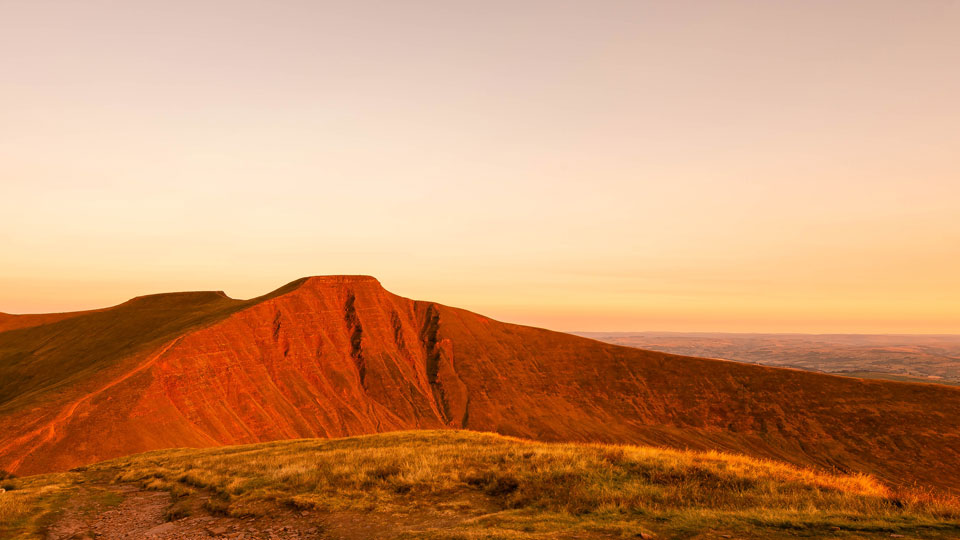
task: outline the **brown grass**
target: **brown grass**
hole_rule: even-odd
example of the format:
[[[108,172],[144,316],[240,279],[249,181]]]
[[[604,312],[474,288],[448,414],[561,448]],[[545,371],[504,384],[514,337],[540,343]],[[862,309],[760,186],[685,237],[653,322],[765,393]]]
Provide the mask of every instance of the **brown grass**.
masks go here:
[[[213,495],[205,504],[207,511],[237,516],[260,515],[283,507],[333,512],[356,511],[386,513],[411,511],[459,513],[463,518],[457,527],[431,535],[443,537],[533,537],[565,531],[605,531],[618,536],[654,532],[681,536],[707,530],[727,530],[738,534],[762,532],[764,537],[789,536],[797,531],[887,536],[898,533],[935,537],[960,534],[960,504],[920,493],[895,493],[869,476],[828,474],[781,463],[713,452],[687,452],[631,446],[538,443],[490,434],[447,431],[415,431],[330,440],[297,440],[216,449],[156,451],[92,466],[91,471],[115,471],[117,482],[139,482],[147,488],[169,490],[181,498],[200,493]]]
[[[330,519],[360,512],[372,519],[400,515],[428,516],[422,523],[443,523],[403,534],[418,538],[553,538],[571,533],[588,537],[634,537],[651,533],[668,538],[732,536],[758,538],[824,537],[877,538],[898,534],[916,538],[960,538],[960,503],[917,492],[894,492],[868,476],[828,474],[775,462],[713,452],[687,452],[632,446],[538,443],[491,434],[459,431],[414,431],[327,440],[298,440],[210,449],[181,449],[152,452],[109,461],[72,472],[14,479],[14,489],[0,496],[0,538],[38,538],[68,497],[91,493],[92,482],[139,483],[143,488],[168,491],[174,496],[167,519],[181,518],[197,507],[208,513],[236,516],[256,516],[294,510],[318,511]]]
[[[51,474],[41,476],[10,479],[4,482],[5,493],[0,493],[0,538],[39,538],[40,534],[53,520],[66,499],[74,492],[76,483],[80,479],[74,474]]]

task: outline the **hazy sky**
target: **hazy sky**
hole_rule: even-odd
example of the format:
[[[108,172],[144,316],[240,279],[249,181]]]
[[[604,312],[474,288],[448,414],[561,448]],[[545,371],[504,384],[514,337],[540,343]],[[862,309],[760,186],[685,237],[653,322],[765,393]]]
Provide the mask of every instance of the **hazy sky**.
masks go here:
[[[255,297],[303,275],[370,273],[397,294],[460,306],[505,320],[565,330],[670,330],[885,332],[960,332],[960,1],[514,1],[84,1],[0,0],[0,312],[62,311],[116,304],[135,295],[173,290],[220,289],[237,298]]]

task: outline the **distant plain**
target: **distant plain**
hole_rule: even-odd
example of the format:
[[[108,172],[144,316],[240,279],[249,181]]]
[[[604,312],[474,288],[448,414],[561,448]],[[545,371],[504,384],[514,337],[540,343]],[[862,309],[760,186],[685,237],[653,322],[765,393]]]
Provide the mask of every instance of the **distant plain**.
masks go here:
[[[778,367],[786,367],[849,376],[911,382],[921,382],[960,385],[960,335],[808,334],[631,332],[573,332],[578,335],[614,344],[681,355],[713,358]]]

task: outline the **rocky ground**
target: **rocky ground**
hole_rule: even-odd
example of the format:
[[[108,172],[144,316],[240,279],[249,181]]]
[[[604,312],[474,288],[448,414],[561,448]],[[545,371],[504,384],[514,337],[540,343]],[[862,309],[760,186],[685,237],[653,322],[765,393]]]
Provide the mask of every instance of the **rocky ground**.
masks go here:
[[[117,540],[150,539],[155,540],[240,539],[289,540],[316,538],[354,538],[358,528],[347,523],[329,530],[315,517],[306,512],[287,512],[264,518],[249,518],[243,519],[211,515],[200,507],[192,509],[189,516],[169,521],[165,519],[165,511],[171,504],[170,493],[141,490],[133,486],[90,486],[85,491],[98,490],[121,499],[119,504],[102,503],[81,505],[78,501],[90,499],[76,496],[67,506],[62,516],[49,530],[48,540],[75,540],[86,539]],[[365,538],[377,538],[377,531],[369,531]],[[338,529],[345,529],[339,535]]]

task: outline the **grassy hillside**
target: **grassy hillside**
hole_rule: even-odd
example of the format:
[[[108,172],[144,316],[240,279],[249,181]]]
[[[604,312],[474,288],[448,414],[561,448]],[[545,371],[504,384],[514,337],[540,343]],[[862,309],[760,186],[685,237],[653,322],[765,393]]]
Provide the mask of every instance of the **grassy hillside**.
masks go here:
[[[785,538],[819,536],[850,538],[888,538],[895,534],[910,538],[957,538],[960,534],[960,504],[917,494],[894,493],[869,477],[824,474],[779,463],[711,452],[685,452],[633,446],[537,443],[490,434],[459,431],[416,431],[326,440],[296,440],[230,447],[157,451],[108,461],[68,473],[42,475],[4,481],[9,491],[0,497],[0,537],[35,538],[56,519],[56,509],[66,507],[71,497],[105,497],[111,486],[129,484],[173,494],[166,514],[171,520],[198,513],[243,518],[277,519],[284,515],[316,514],[327,532],[346,519],[374,522],[381,533],[400,538],[606,538],[629,537],[689,538]]]
[[[176,337],[187,328],[224,316],[243,304],[214,292],[198,292],[155,295],[134,299],[113,308],[83,314],[46,324],[0,332],[0,411],[11,409],[44,392],[55,392],[85,376],[92,376],[126,358]]]
[[[16,315],[0,314],[0,391],[0,412],[7,412],[33,403],[38,398],[60,397],[64,391],[73,390],[70,385],[87,378],[100,378],[103,372],[125,359],[156,348],[188,331],[222,319],[239,310],[295,288],[303,280],[297,280],[267,295],[249,300],[234,300],[217,291],[167,293],[137,297],[112,308],[72,313],[31,315]]]

